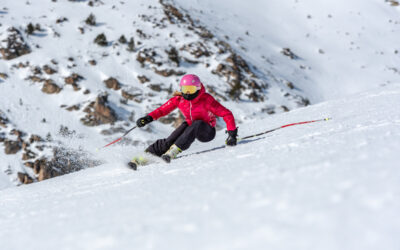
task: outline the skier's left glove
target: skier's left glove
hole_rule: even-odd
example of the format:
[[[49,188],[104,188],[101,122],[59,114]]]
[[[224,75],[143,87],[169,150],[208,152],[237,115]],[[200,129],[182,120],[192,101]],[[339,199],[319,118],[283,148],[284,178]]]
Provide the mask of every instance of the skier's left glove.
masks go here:
[[[228,138],[226,140],[226,144],[229,146],[235,146],[237,143],[237,138],[238,128],[234,129],[236,130],[226,131],[227,134],[228,132]]]
[[[136,121],[137,126],[139,127],[143,127],[147,124],[153,121],[153,118],[151,116],[147,115],[147,116],[140,118]]]

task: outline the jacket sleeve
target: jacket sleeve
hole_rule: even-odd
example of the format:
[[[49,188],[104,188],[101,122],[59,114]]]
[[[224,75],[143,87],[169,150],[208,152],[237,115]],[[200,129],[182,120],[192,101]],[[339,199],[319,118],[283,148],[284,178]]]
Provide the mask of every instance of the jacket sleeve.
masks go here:
[[[210,95],[209,96],[209,110],[215,115],[223,118],[227,126],[227,130],[230,131],[235,130],[236,128],[235,120],[233,115],[231,111],[223,106]]]
[[[174,97],[170,99],[164,104],[150,113],[147,115],[149,115],[155,120],[159,119],[159,118],[169,114],[171,112],[177,107],[179,97],[177,96]]]

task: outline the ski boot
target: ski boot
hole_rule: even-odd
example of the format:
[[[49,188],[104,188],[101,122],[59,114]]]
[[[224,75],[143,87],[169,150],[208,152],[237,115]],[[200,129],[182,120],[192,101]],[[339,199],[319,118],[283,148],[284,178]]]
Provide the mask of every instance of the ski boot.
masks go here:
[[[166,153],[164,153],[161,157],[165,162],[170,163],[171,159],[175,159],[180,152],[182,152],[182,150],[174,144],[173,144]]]
[[[128,164],[129,167],[134,170],[137,170],[137,167],[140,166],[146,165],[148,162],[148,161],[145,157],[141,156],[137,156],[133,158]]]

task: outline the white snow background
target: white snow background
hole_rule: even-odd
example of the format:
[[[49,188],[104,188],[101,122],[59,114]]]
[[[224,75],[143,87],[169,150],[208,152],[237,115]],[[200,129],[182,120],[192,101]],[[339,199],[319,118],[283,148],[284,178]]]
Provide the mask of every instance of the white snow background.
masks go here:
[[[15,187],[4,173],[0,172],[0,249],[271,249],[375,249],[400,250],[400,165],[399,161],[400,143],[400,60],[400,9],[382,0],[326,1],[241,1],[179,0],[174,2],[185,9],[214,32],[238,41],[234,46],[262,72],[275,74],[295,82],[314,105],[271,116],[250,116],[254,109],[259,109],[265,104],[224,103],[240,119],[239,130],[240,137],[260,132],[290,123],[332,117],[330,121],[287,127],[261,137],[240,142],[236,147],[223,148],[178,159],[171,164],[158,163],[132,171],[124,166],[141,147],[119,145],[97,152],[93,149],[107,142],[96,131],[74,123],[75,116],[68,112],[60,112],[57,107],[48,105],[45,115],[42,110],[50,101],[42,99],[41,91],[34,86],[22,85],[21,76],[11,75],[12,84],[0,82],[0,108],[13,110],[9,118],[20,127],[27,127],[42,134],[59,129],[59,124],[64,124],[82,133],[83,139],[70,139],[69,144],[80,146],[105,161],[103,165],[37,183]],[[0,23],[18,23],[27,16],[41,16],[40,5],[32,2],[32,9],[19,11],[20,16],[1,14]],[[184,155],[220,147],[227,136],[222,129],[213,141],[206,144],[195,142]],[[129,136],[152,140],[168,135],[174,128],[152,123],[156,132],[148,139],[144,133],[133,131]],[[59,0],[56,6],[72,15],[88,16],[90,11]],[[103,79],[104,72],[113,72],[113,63],[106,59],[98,72],[90,71],[93,79]],[[66,57],[67,48],[49,47],[47,59]],[[289,47],[302,58],[298,61],[291,61],[279,54],[282,47]],[[135,4],[147,5],[145,0],[117,10],[124,14],[135,11]],[[110,33],[121,34],[114,30],[122,19],[107,23]],[[51,97],[61,103],[75,96],[67,94]],[[78,49],[91,41],[67,41]],[[0,72],[7,71],[11,63],[0,61]],[[5,1],[10,13],[20,3]],[[105,6],[96,12],[99,19],[109,11]],[[25,56],[30,60],[40,62],[43,58],[34,54]],[[52,118],[48,125],[39,123],[44,115]],[[121,74],[127,79],[132,76],[128,67]],[[12,162],[11,157],[1,154],[0,161]],[[18,103],[20,96],[28,108],[21,109]],[[52,1],[40,1],[43,6],[52,5]],[[97,50],[81,55],[90,58]],[[279,100],[278,94],[272,93],[271,99]]]

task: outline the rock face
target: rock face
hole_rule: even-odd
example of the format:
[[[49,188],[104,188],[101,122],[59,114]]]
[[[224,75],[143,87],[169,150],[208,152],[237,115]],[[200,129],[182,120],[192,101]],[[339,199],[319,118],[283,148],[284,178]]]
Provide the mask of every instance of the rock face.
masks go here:
[[[0,109],[0,127],[7,128],[7,125],[9,121],[8,120],[8,119],[2,111]]]
[[[101,95],[96,98],[95,102],[91,102],[84,110],[87,114],[85,117],[81,119],[84,125],[89,126],[97,126],[103,124],[105,124],[114,123],[117,119],[115,112],[111,109],[108,105],[107,95]]]
[[[22,147],[21,148],[21,143],[19,141],[15,141],[5,140],[4,143],[5,149],[5,154],[15,154],[19,151],[20,151]]]
[[[18,178],[21,183],[25,184],[29,184],[33,182],[33,180],[29,175],[25,173],[20,173],[19,171],[18,176]]]
[[[64,79],[64,80],[66,84],[72,85],[72,86],[75,91],[79,91],[80,89],[80,88],[77,83],[85,78],[80,75],[75,73],[72,74]]]
[[[13,27],[10,27],[7,31],[7,38],[1,41],[0,42],[0,52],[2,55],[3,59],[8,60],[10,60],[26,54],[30,53],[31,51],[28,45],[24,40],[19,30]]]
[[[119,90],[121,88],[120,84],[117,79],[116,79],[112,77],[111,77],[103,82],[105,83],[105,84],[107,88],[113,89],[115,90]]]
[[[46,80],[42,88],[42,92],[49,94],[53,94],[58,93],[61,91],[61,88],[56,85],[52,80]]]

